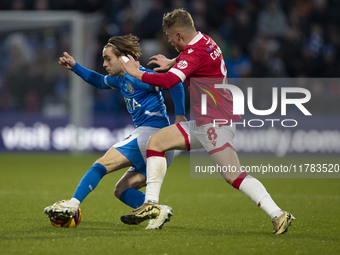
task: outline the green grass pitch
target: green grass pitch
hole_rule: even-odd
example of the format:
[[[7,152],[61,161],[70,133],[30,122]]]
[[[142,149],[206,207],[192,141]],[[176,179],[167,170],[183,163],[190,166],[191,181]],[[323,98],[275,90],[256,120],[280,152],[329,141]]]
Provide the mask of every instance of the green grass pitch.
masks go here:
[[[189,156],[178,156],[169,169],[162,188],[161,202],[173,206],[175,215],[162,230],[145,231],[146,222],[136,226],[128,226],[120,222],[120,216],[131,209],[115,198],[113,193],[115,184],[124,171],[119,171],[104,177],[94,192],[89,195],[81,205],[83,219],[79,226],[73,229],[53,228],[42,212],[44,207],[58,200],[70,198],[83,175],[99,155],[74,156],[62,154],[0,154],[0,254],[176,254],[340,254],[340,179],[260,179],[279,206],[290,211],[297,218],[287,233],[278,237],[271,234],[272,228],[271,222],[267,215],[240,192],[228,185],[221,179],[190,179],[189,164]],[[254,161],[260,161],[265,158],[261,156],[253,157],[241,156],[241,162],[250,164]],[[331,162],[339,161],[339,156],[329,158]],[[316,158],[306,157],[305,162]]]

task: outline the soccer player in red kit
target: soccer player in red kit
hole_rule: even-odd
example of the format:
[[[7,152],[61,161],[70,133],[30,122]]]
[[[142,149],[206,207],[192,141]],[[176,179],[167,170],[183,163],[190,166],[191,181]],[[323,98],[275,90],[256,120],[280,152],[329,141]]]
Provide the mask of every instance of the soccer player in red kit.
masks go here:
[[[278,207],[260,181],[246,173],[241,171],[238,157],[233,144],[233,139],[235,132],[235,126],[227,125],[216,126],[212,124],[212,119],[225,119],[230,123],[239,120],[241,116],[233,114],[233,100],[228,90],[214,89],[212,84],[222,83],[227,73],[221,50],[212,38],[196,30],[190,13],[183,9],[177,9],[164,15],[163,20],[163,29],[168,37],[168,41],[180,52],[178,57],[170,60],[162,55],[153,56],[149,64],[154,63],[160,65],[154,71],[169,70],[165,73],[148,73],[138,70],[139,64],[132,58],[126,63],[121,60],[122,65],[130,75],[146,83],[166,88],[170,88],[187,79],[191,98],[197,99],[192,101],[192,112],[195,120],[178,123],[162,129],[155,133],[149,138],[147,146],[147,183],[145,201],[142,206],[121,217],[122,221],[127,224],[138,224],[143,221],[152,218],[156,218],[159,214],[159,195],[161,186],[166,173],[166,165],[165,152],[169,150],[191,150],[203,147],[209,154],[215,165],[231,167],[237,171],[220,172],[224,179],[231,185],[245,194],[271,217],[275,234],[285,233],[294,218],[290,213],[282,210]],[[216,107],[212,100],[207,100],[205,114],[201,114],[200,90],[208,92],[212,90],[223,107]]]

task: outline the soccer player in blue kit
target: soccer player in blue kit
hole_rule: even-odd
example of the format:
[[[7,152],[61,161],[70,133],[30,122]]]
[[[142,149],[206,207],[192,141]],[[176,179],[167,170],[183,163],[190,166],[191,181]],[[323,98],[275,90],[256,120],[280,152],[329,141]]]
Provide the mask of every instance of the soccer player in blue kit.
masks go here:
[[[75,62],[74,58],[64,51],[64,56],[59,58],[59,64],[75,73],[90,84],[100,89],[119,89],[124,97],[127,109],[132,118],[136,128],[130,136],[112,146],[102,157],[98,159],[82,178],[72,198],[68,201],[56,205],[54,204],[45,208],[44,213],[49,217],[72,217],[76,212],[80,204],[91,191],[95,189],[100,180],[107,174],[126,167],[130,167],[116,185],[115,190],[115,196],[132,208],[136,208],[142,205],[146,195],[138,189],[146,186],[146,144],[150,136],[157,131],[162,128],[170,125],[162,95],[158,88],[142,82],[126,73],[119,60],[126,55],[130,55],[136,60],[142,55],[137,36],[130,35],[111,37],[103,49],[103,57],[104,61],[103,66],[109,74],[105,76],[87,69]],[[185,121],[184,92],[182,83],[180,83],[170,90],[174,104],[176,117],[175,122]],[[151,219],[146,229],[158,229],[162,227],[165,222],[169,221],[173,213],[171,207],[162,204],[160,216],[155,219]],[[169,151],[166,156],[168,167],[174,158],[174,151]],[[140,66],[140,70],[147,72],[155,72]]]

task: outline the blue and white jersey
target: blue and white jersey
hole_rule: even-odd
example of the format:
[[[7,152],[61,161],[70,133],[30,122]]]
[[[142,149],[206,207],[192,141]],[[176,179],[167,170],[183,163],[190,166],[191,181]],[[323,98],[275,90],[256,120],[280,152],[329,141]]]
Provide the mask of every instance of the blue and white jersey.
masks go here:
[[[157,87],[144,83],[126,73],[125,72],[124,77],[116,76],[112,77],[108,75],[105,76],[85,68],[77,63],[71,70],[74,72],[90,84],[101,89],[119,89],[125,99],[126,107],[131,116],[136,127],[143,126],[148,126],[158,128],[162,128],[169,125],[169,119],[167,114],[163,96]],[[176,115],[185,115],[184,98],[184,92],[183,85],[180,83],[173,88],[169,90],[173,99]],[[145,68],[141,66],[139,70],[154,73],[154,71]]]

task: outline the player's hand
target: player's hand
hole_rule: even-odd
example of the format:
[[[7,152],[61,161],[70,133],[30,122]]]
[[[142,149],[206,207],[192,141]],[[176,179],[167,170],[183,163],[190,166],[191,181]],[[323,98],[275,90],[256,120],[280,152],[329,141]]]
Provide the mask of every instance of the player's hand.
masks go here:
[[[62,57],[59,57],[59,59],[58,63],[62,66],[67,69],[72,69],[75,65],[75,61],[73,57],[66,52],[64,52]]]
[[[174,65],[176,64],[175,59],[169,59],[164,56],[165,55],[159,54],[151,57],[150,58],[151,61],[148,62],[148,65],[153,64],[160,66],[153,69],[155,71],[164,71],[168,70]]]
[[[140,80],[141,80],[142,76],[144,72],[139,70],[140,65],[139,61],[134,60],[134,58],[130,55],[128,55],[129,61],[127,61],[125,62],[120,56],[119,60],[126,72],[130,75]]]
[[[176,115],[175,118],[175,124],[181,122],[186,122],[187,120],[185,116],[186,115]]]

